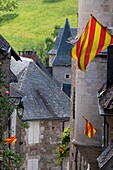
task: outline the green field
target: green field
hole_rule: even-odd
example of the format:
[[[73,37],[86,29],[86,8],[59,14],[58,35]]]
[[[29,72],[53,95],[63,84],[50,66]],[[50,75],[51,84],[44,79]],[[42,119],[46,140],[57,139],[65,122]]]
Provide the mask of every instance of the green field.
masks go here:
[[[46,37],[50,37],[52,32],[54,31],[54,26],[57,25],[63,27],[65,23],[65,19],[68,18],[70,23],[71,28],[72,27],[76,27],[77,25],[77,17],[76,12],[77,14],[77,8],[78,4],[77,0],[19,0],[19,8],[12,12],[5,12],[0,14],[0,33],[11,45],[16,51],[21,50],[22,50],[27,47],[27,49],[35,48],[37,44],[38,43],[45,40]]]

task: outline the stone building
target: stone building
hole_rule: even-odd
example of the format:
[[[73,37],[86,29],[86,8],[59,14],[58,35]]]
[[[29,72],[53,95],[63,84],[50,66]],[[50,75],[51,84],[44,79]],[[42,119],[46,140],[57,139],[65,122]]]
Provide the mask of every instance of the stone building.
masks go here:
[[[112,45],[108,47],[107,64],[107,78],[105,82],[101,88],[99,89],[98,94],[98,98],[99,112],[101,117],[102,123],[102,145],[103,151],[99,157],[97,158],[99,166],[100,169],[105,170],[109,170],[113,168],[113,162],[112,164],[113,158],[113,154],[112,156],[113,148],[113,128],[113,108],[113,87],[113,63],[113,45]]]
[[[78,170],[81,165],[81,169],[84,167],[93,170],[104,169],[109,170],[107,169],[112,169],[112,164],[109,163],[111,157],[112,147],[110,138],[112,139],[110,132],[110,125],[112,121],[112,117],[108,113],[109,107],[104,109],[104,105],[108,104],[101,98],[103,104],[101,106],[104,111],[104,118],[100,116],[101,113],[99,109],[98,104],[97,92],[107,79],[107,71],[110,66],[111,65],[107,66],[107,54],[108,56],[107,50],[100,52],[97,57],[95,57],[92,62],[90,62],[85,73],[78,69],[76,61],[74,59],[72,64],[76,67],[72,67],[73,71],[73,80],[72,84],[73,90],[72,89],[71,112],[71,119],[73,114],[75,115],[75,121],[73,118],[71,121],[75,127],[74,130],[74,137],[73,143],[71,140],[71,147],[74,143],[75,149],[73,153],[71,153],[71,157],[76,160],[78,151],[79,153],[79,158],[80,158],[78,162],[71,162],[70,167],[74,170]],[[90,14],[93,14],[97,19],[102,24],[106,27],[112,27],[113,25],[112,14],[113,16],[113,4],[110,0],[106,1],[102,0],[98,1],[88,0],[86,1],[82,0],[78,0],[78,36],[80,36],[88,21],[90,17]],[[85,116],[89,121],[97,130],[97,132],[92,139],[91,139],[84,135],[84,130],[85,122],[82,116]],[[102,151],[109,145],[110,145],[102,155],[101,156]],[[108,139],[108,133],[110,136]],[[100,94],[100,98],[101,96],[103,94]],[[106,117],[106,112],[108,115]],[[98,157],[98,162],[97,160]],[[98,164],[99,161],[99,166]],[[107,109],[107,113],[106,110]]]
[[[53,48],[49,51],[49,67],[52,67],[52,75],[61,85],[61,89],[66,92],[69,97],[70,97],[71,83],[71,60],[70,53],[72,46],[69,42],[68,39],[71,37],[76,35],[77,31],[77,29],[75,28],[70,28],[70,25],[68,19],[66,19],[65,23],[64,28],[60,28],[58,35],[55,40]]]
[[[15,63],[12,59],[11,65],[11,69],[17,77],[18,81],[16,88],[26,95],[23,99],[24,110],[23,119],[24,122],[28,122],[29,128],[25,130],[21,128],[21,137],[20,141],[21,143],[20,148],[20,152],[23,158],[22,167],[23,170],[50,170],[58,170],[62,167],[55,166],[54,162],[56,158],[56,152],[55,150],[61,142],[61,136],[63,129],[69,125],[69,118],[70,102],[69,98],[60,88],[46,70],[41,67],[37,65],[30,59],[22,58],[22,62]],[[67,170],[67,161],[65,164],[64,170]]]
[[[6,41],[2,35],[0,35],[0,65],[3,62],[2,68],[6,76],[6,83],[9,87],[10,82],[14,80],[14,76],[12,72],[10,70],[10,60],[12,56],[16,61],[20,60],[20,58],[16,53],[9,43]],[[10,130],[9,124],[10,118],[7,113],[6,113],[2,115],[2,123],[0,118],[0,169],[4,168],[2,167],[3,161],[3,147],[1,141],[4,134],[5,132],[7,138],[8,136],[8,130]],[[1,113],[2,111],[2,110],[0,111]],[[1,95],[0,97],[2,97]]]

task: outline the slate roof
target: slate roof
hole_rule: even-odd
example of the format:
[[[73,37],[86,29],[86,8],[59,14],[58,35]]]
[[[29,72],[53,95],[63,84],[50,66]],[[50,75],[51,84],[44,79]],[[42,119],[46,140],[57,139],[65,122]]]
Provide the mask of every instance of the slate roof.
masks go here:
[[[13,56],[16,61],[20,60],[19,54],[18,56],[17,54],[7,41],[5,40],[1,34],[0,35],[0,53],[2,53],[6,58],[9,52],[11,52],[11,56]]]
[[[113,158],[113,144],[112,144],[108,146],[97,159],[98,163],[100,169],[103,168],[110,159]]]
[[[49,72],[45,67],[39,58],[40,57],[36,57],[36,65],[42,70],[50,76],[51,76]]]
[[[21,92],[18,88],[17,83],[16,85],[13,81],[11,84],[10,82],[10,97],[13,98],[21,98],[25,96],[25,94]]]
[[[76,34],[77,33],[77,29],[71,28],[70,29],[70,25],[68,20],[67,18],[63,29],[60,29],[60,30],[56,39],[53,49],[49,51],[49,54],[52,54],[56,55],[54,59],[52,64],[54,65],[52,66],[71,66],[71,61],[70,52],[72,48],[72,44],[67,43],[69,37],[71,37],[71,36]]]
[[[52,55],[56,55],[59,44],[60,43],[63,32],[64,29],[62,28],[60,28],[58,34],[58,35],[55,40],[53,47],[48,53],[48,54]],[[77,28],[70,28],[71,30],[72,36],[75,36],[77,33]]]
[[[99,103],[102,108],[107,109],[113,109],[113,85],[110,87],[106,89],[106,85],[105,83],[101,89],[100,89],[98,93]]]
[[[18,82],[17,78],[11,70],[10,71],[10,83],[13,82]]]
[[[29,61],[24,59],[23,62],[17,62],[13,60],[13,62],[11,62],[11,68],[14,73],[15,73],[14,70],[16,69],[16,75],[18,78],[18,82],[17,87],[21,92],[25,94],[25,96],[23,100],[24,108],[24,113],[23,120],[36,120],[53,119],[51,120],[58,119],[69,119],[70,106],[70,102],[69,98],[59,87],[52,78],[37,66],[32,60],[28,62]],[[27,65],[26,62],[26,60],[27,61]],[[23,66],[23,70],[22,68]]]

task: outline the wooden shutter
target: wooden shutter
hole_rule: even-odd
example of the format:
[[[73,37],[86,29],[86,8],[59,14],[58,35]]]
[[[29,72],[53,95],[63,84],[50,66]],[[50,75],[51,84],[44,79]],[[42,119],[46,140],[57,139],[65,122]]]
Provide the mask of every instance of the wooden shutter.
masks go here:
[[[33,122],[30,122],[30,124],[28,130],[28,143],[31,144],[33,143]]]
[[[38,170],[38,159],[29,159],[28,162],[27,166],[27,170]]]
[[[16,135],[16,119],[17,113],[15,108],[13,112],[11,115],[11,135],[14,136]]]
[[[27,170],[32,170],[32,159],[31,159],[29,160],[28,161]]]
[[[30,125],[28,135],[28,143],[31,144],[35,143],[39,143],[39,122],[37,121],[32,121],[34,122],[30,122]]]
[[[39,143],[39,122],[34,122],[33,131],[34,131],[33,136],[34,140],[32,141],[35,143]]]
[[[69,170],[69,159],[67,162],[67,170]]]

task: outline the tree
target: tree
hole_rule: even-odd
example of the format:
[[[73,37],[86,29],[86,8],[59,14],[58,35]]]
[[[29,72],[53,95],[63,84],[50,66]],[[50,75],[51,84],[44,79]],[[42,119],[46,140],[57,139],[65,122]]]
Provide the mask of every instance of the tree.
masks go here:
[[[37,44],[36,49],[38,55],[41,60],[45,66],[48,66],[48,53],[51,49],[53,47],[54,41],[54,40],[58,34],[58,32],[60,28],[60,26],[56,25],[55,24],[53,33],[51,33],[51,37],[46,37],[44,43],[43,41]]]
[[[60,27],[59,25],[55,25],[54,28],[54,30],[52,34],[51,34],[53,37],[54,38],[57,36],[59,31]]]
[[[4,11],[9,12],[7,11],[12,11],[18,7],[18,0],[0,0],[0,11]]]

